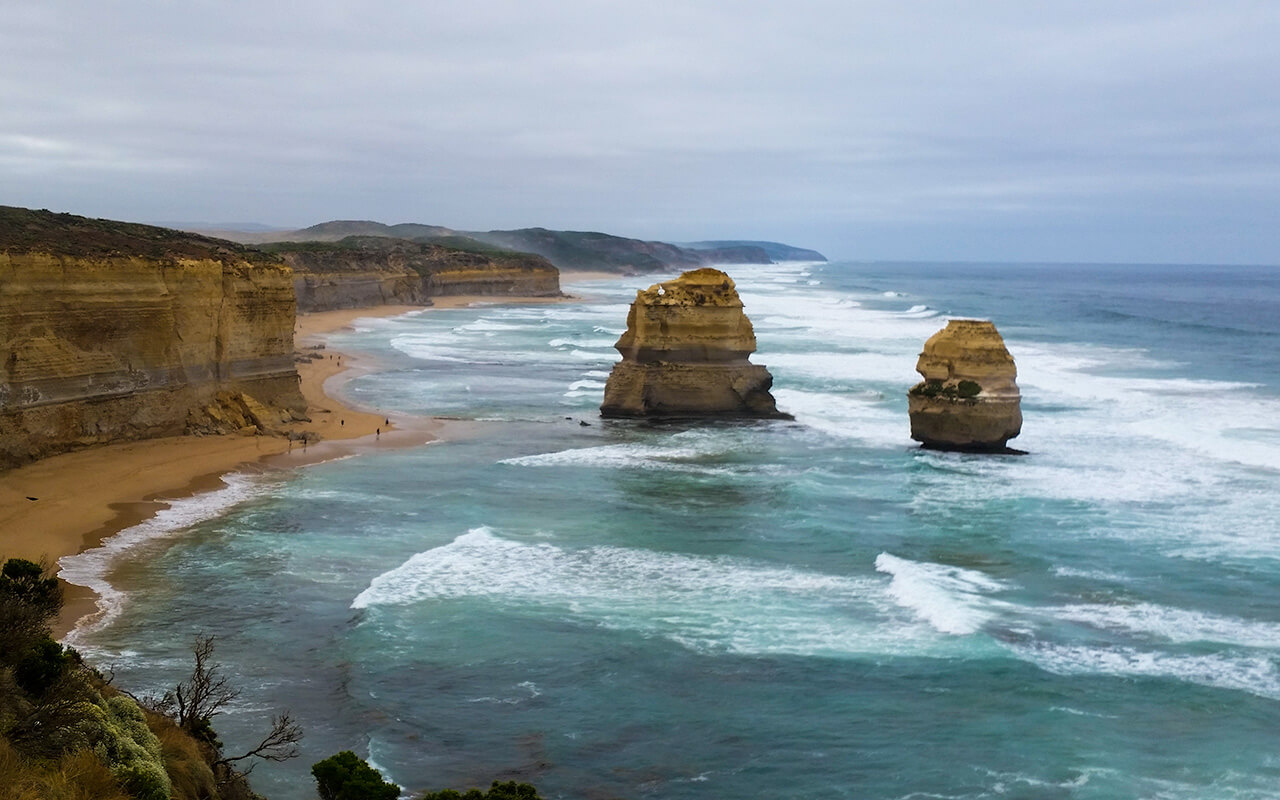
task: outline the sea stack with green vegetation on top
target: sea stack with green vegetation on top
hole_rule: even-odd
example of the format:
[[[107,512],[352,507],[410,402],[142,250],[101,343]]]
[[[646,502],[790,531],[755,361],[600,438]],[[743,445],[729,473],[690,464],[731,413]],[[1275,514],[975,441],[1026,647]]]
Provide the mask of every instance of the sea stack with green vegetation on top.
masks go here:
[[[931,449],[976,452],[1014,452],[1007,447],[1007,441],[1019,435],[1022,421],[1015,363],[993,323],[985,320],[952,319],[947,327],[928,338],[918,359],[917,371],[925,378],[908,391],[911,438]]]
[[[732,279],[719,269],[701,268],[639,291],[627,317],[627,329],[615,345],[623,357],[613,368],[606,385],[601,413],[605,417],[681,418],[688,417],[745,417],[790,418],[779,411],[770,392],[772,377],[765,367],[749,363],[749,355],[756,350],[756,338]]]

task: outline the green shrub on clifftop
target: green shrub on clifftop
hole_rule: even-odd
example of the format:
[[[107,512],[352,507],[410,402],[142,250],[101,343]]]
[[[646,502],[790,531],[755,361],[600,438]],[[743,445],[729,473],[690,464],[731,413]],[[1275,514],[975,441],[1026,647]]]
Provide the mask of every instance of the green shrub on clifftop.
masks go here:
[[[25,657],[38,642],[49,637],[51,622],[62,606],[62,593],[56,579],[40,564],[23,559],[8,559],[0,570],[0,664],[14,666]]]
[[[129,697],[118,695],[106,700],[100,737],[93,749],[132,794],[140,800],[166,800],[170,797],[171,785],[163,761],[159,739],[148,727],[141,708]]]

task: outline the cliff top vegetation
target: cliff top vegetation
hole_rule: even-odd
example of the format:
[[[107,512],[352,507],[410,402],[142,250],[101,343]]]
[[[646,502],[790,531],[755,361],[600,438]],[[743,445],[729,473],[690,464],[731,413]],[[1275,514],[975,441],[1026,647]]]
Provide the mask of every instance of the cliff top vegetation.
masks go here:
[[[5,206],[0,206],[0,251],[11,254],[40,253],[83,258],[140,257],[166,261],[181,259],[213,260],[228,263],[244,262],[276,266],[282,264],[278,256],[228,241],[155,226],[86,217],[70,214]]]
[[[405,266],[425,276],[444,270],[484,266],[495,264],[515,269],[555,269],[547,259],[533,254],[506,250],[462,237],[447,237],[446,241],[397,239],[383,236],[349,236],[337,241],[276,242],[260,246],[267,252],[284,256],[301,256],[306,269],[313,272],[346,271],[354,268],[367,269],[369,265],[357,263],[367,256],[375,256],[379,265],[390,264],[388,256],[398,256]]]
[[[330,241],[352,236],[379,236],[403,239],[454,235],[455,231],[447,227],[415,223],[404,223],[391,225],[369,220],[333,220],[308,227],[298,231],[299,239],[310,240]]]
[[[442,245],[470,252],[493,253],[531,253],[544,257],[560,269],[641,273],[728,263],[767,264],[774,260],[826,260],[819,252],[780,243],[754,240],[710,241],[683,244],[635,239],[594,231],[557,230],[539,227],[506,230],[462,231],[440,226],[415,223],[388,224],[367,220],[332,220],[289,233],[271,235],[273,240],[288,239],[294,242],[333,242],[352,237],[386,237]]]

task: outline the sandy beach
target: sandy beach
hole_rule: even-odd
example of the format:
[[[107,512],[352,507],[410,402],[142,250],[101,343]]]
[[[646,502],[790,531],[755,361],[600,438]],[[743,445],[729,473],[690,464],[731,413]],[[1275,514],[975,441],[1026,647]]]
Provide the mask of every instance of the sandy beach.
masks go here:
[[[322,441],[306,447],[275,435],[182,436],[116,444],[61,454],[0,474],[0,559],[18,557],[55,564],[58,558],[97,546],[106,538],[155,514],[172,500],[220,488],[222,476],[237,470],[287,468],[378,448],[410,446],[441,438],[449,421],[392,414],[356,407],[335,397],[342,384],[372,367],[356,358],[321,345],[326,334],[342,329],[358,318],[395,316],[412,311],[460,307],[479,302],[555,302],[566,298],[504,298],[463,296],[434,298],[434,306],[385,306],[298,315],[294,348],[300,353],[319,353],[322,358],[301,361],[297,366],[311,421],[295,427],[318,434]],[[95,597],[88,589],[64,584],[67,601],[55,632],[63,636],[80,617],[95,610]]]
[[[604,280],[615,279],[619,277],[619,273],[612,273],[603,271],[573,270],[561,270],[560,275],[561,281],[581,281]]]

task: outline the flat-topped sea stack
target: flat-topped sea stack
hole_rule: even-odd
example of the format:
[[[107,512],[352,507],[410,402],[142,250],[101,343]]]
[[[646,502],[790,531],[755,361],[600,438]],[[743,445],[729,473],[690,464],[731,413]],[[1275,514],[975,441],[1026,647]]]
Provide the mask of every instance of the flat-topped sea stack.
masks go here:
[[[917,363],[917,370],[925,379],[908,391],[911,438],[932,449],[978,452],[1014,452],[1007,447],[1007,441],[1019,435],[1022,421],[1015,363],[993,323],[989,321],[956,319],[928,339]]]
[[[606,417],[686,418],[758,417],[763,418],[790,418],[778,411],[770,390],[773,379],[765,367],[749,363],[749,355],[757,349],[755,336],[731,277],[719,270],[703,267],[638,292],[627,317],[627,330],[614,346],[623,356],[607,380],[601,414]]]

